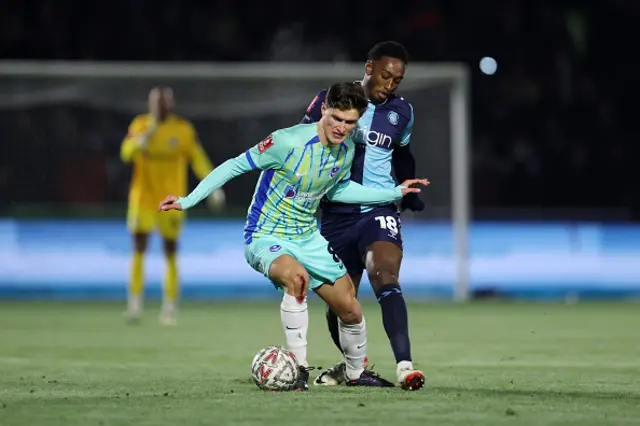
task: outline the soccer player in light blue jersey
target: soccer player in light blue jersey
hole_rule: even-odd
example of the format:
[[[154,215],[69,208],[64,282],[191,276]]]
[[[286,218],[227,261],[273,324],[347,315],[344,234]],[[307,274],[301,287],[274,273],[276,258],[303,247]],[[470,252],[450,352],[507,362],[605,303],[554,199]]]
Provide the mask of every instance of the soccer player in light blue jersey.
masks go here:
[[[328,90],[322,108],[322,118],[316,123],[299,125],[276,131],[257,145],[235,158],[226,161],[209,174],[187,197],[168,196],[159,204],[160,211],[189,209],[236,176],[252,170],[262,170],[255,190],[244,231],[245,251],[246,260],[255,270],[264,274],[276,287],[284,290],[281,306],[281,317],[288,348],[294,353],[300,366],[300,379],[294,388],[301,390],[308,390],[307,336],[308,324],[307,294],[309,289],[314,290],[338,316],[339,337],[344,356],[346,385],[353,386],[388,387],[395,385],[364,368],[366,353],[366,328],[360,305],[355,296],[355,289],[343,263],[318,230],[315,215],[321,199],[326,197],[337,202],[365,204],[374,203],[390,203],[408,194],[420,192],[419,188],[411,187],[417,184],[428,185],[427,180],[412,179],[392,188],[366,188],[349,179],[355,149],[351,134],[367,105],[362,86],[352,83],[337,83]]]
[[[406,389],[416,390],[424,387],[425,379],[423,373],[413,367],[409,335],[407,308],[399,282],[399,271],[403,255],[400,211],[394,203],[367,204],[361,205],[347,204],[327,199],[322,204],[321,232],[343,261],[357,289],[365,269],[380,306],[384,327],[389,339],[397,365],[397,381]],[[399,182],[415,177],[415,161],[409,148],[414,121],[414,112],[411,103],[395,93],[404,76],[409,55],[401,44],[390,40],[376,44],[370,51],[364,68],[365,74],[361,83],[369,102],[354,131],[355,154],[350,179],[369,188],[392,188],[396,186],[392,168]],[[344,363],[339,363],[321,374],[314,382],[319,385],[334,385],[343,382]],[[321,117],[321,105],[327,93],[323,90],[314,98],[301,123],[317,122]],[[400,209],[423,210],[425,206],[415,193],[401,199]],[[327,309],[327,323],[334,342],[340,350],[336,312]]]

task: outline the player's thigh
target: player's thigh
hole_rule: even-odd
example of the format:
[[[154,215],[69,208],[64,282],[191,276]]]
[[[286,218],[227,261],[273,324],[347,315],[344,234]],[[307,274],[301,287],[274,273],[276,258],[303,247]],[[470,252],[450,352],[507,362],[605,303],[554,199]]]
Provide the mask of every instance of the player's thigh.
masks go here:
[[[163,212],[155,212],[158,231],[165,241],[174,242],[179,238],[185,218],[185,214],[182,212],[174,210]]]
[[[359,324],[362,320],[362,312],[361,307],[356,298],[355,288],[348,274],[347,273],[333,283],[326,283],[313,289],[336,314],[345,324]]]
[[[347,274],[347,270],[341,259],[326,239],[318,232],[300,243],[300,251],[298,255],[298,259],[309,273],[310,279],[310,288],[314,289],[326,283],[331,284]]]
[[[374,290],[383,285],[391,283],[397,283],[403,255],[403,249],[401,223],[400,217],[397,211],[389,209],[381,209],[369,212],[363,216],[359,225],[359,236],[358,247],[365,264],[366,271]]]
[[[301,293],[301,284],[297,278],[302,277],[305,283],[309,283],[310,279],[308,273],[302,264],[298,260],[295,253],[299,250],[297,246],[289,241],[272,238],[254,238],[251,243],[245,246],[245,257],[249,265],[256,271],[261,273],[271,281],[276,288],[286,290],[288,294],[297,295]]]
[[[347,271],[352,278],[358,277],[358,283],[364,269],[363,257],[361,255],[358,248],[358,243],[359,237],[357,227],[357,219],[350,215],[342,214],[324,215],[321,224],[321,234],[327,241],[332,250],[342,261]]]
[[[154,231],[156,224],[156,214],[148,209],[134,205],[130,205],[127,212],[127,228],[131,234],[148,234]]]

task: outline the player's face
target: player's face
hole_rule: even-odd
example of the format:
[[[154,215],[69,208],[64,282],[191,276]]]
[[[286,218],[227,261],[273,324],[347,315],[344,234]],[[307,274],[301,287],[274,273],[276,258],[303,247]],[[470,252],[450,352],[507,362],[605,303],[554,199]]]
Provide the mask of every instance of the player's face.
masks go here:
[[[364,84],[370,99],[375,102],[383,102],[397,89],[404,77],[405,71],[405,65],[403,61],[397,58],[384,57],[375,61],[368,61],[365,66],[365,79]]]
[[[323,121],[323,129],[326,136],[330,143],[337,144],[344,142],[352,131],[354,130],[360,117],[358,110],[354,109],[344,110],[340,110],[336,108],[328,108],[323,103],[322,107]]]
[[[171,111],[173,107],[173,91],[169,88],[155,88],[151,90],[149,97],[149,110],[151,114],[158,118],[162,120],[166,118]]]

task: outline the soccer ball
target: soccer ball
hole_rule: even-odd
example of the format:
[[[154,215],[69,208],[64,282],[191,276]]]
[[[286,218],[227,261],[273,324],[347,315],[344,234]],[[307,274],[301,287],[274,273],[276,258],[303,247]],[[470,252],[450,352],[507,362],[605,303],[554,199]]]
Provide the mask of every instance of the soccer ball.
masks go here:
[[[296,358],[292,352],[280,346],[268,346],[257,353],[254,357],[252,363],[252,378],[254,382],[260,389],[268,391],[278,391],[291,390],[299,376],[299,370]]]

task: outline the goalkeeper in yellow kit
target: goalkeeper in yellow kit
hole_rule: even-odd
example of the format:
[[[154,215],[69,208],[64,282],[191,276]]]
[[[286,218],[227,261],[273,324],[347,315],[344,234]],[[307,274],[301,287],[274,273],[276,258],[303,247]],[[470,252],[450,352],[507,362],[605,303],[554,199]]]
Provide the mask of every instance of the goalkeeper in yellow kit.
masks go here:
[[[179,293],[179,287],[176,257],[177,242],[181,229],[183,216],[177,212],[158,213],[156,203],[168,193],[186,195],[189,163],[198,178],[203,180],[214,168],[199,142],[195,129],[189,121],[172,113],[173,105],[173,91],[169,88],[153,88],[149,95],[149,113],[134,117],[121,147],[121,157],[124,162],[134,164],[128,203],[127,226],[134,239],[134,251],[131,266],[127,310],[125,314],[129,322],[138,322],[142,311],[144,283],[144,258],[149,234],[156,229],[163,240],[163,247],[166,260],[166,268],[163,286],[163,302],[159,320],[164,325],[176,324],[176,305]],[[219,189],[210,196],[210,206],[217,208],[223,207],[225,196]]]

